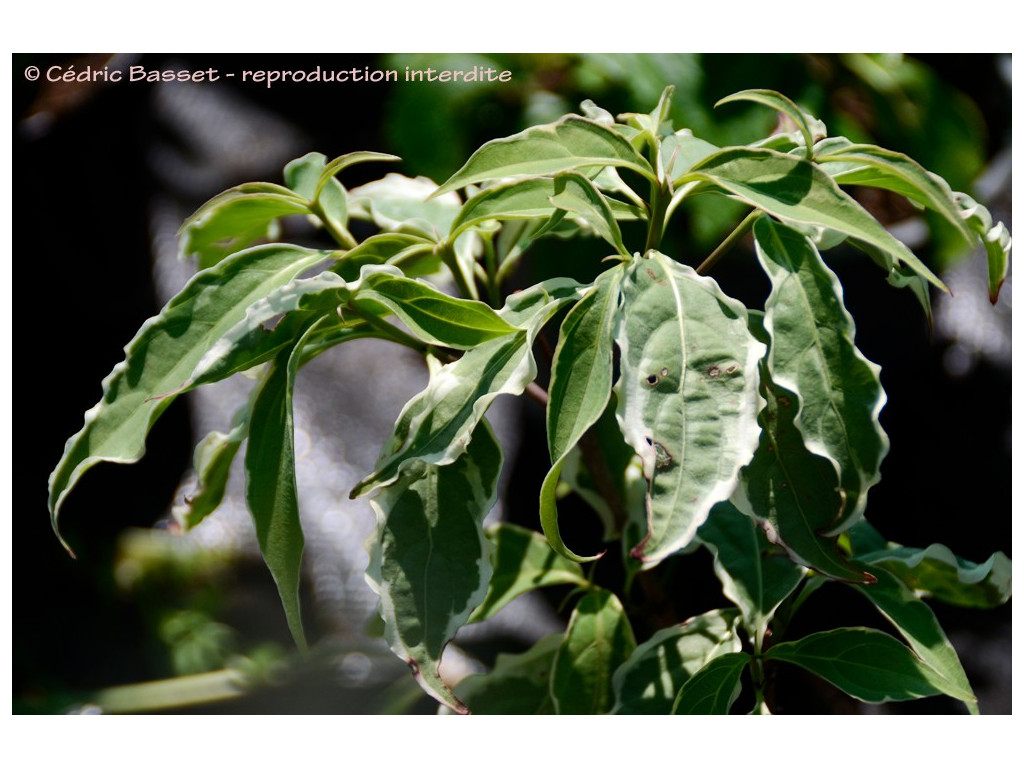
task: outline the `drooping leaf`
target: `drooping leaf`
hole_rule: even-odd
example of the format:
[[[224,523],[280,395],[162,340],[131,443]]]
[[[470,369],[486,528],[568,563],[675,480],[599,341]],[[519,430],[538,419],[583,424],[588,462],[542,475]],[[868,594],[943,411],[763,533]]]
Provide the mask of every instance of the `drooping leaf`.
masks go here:
[[[517,654],[498,654],[494,669],[486,674],[468,676],[456,686],[455,692],[474,715],[541,715],[554,714],[554,704],[551,694],[551,670],[556,654],[565,636],[553,633],[541,639],[530,650]],[[442,715],[451,712],[445,707]]]
[[[587,561],[595,558],[581,558],[566,547],[559,533],[555,495],[562,466],[569,452],[603,413],[611,396],[613,355],[612,344],[613,327],[620,302],[620,287],[624,270],[619,266],[599,275],[592,289],[572,308],[562,325],[553,361],[547,409],[547,428],[549,452],[553,463],[543,483],[540,496],[540,517],[543,530],[552,548],[562,556],[576,561]]]
[[[723,585],[723,593],[741,610],[748,633],[752,637],[762,637],[778,606],[793,592],[803,579],[804,571],[787,557],[772,552],[764,533],[751,518],[741,513],[729,501],[716,504],[706,522],[699,528],[697,536],[713,555],[715,571]]]
[[[481,146],[457,172],[436,191],[438,195],[483,181],[516,176],[535,176],[550,175],[573,169],[609,166],[630,168],[655,182],[654,173],[647,162],[628,141],[613,130],[589,119],[573,115],[569,115],[555,123],[533,127],[512,136],[491,141]]]
[[[752,460],[741,472],[741,481],[731,501],[743,512],[760,521],[770,542],[783,547],[789,557],[799,564],[841,581],[870,582],[873,578],[847,562],[838,551],[835,538],[822,535],[834,522],[842,509],[843,499],[839,492],[836,472],[830,460],[809,452],[793,423],[796,413],[796,396],[773,384],[767,370],[762,370],[762,393],[768,401],[758,420],[762,428],[760,442]]]
[[[894,237],[869,213],[839,187],[825,171],[804,159],[763,148],[728,148],[707,158],[676,180],[677,186],[696,181],[707,182],[747,203],[787,223],[823,227],[863,241],[889,254],[894,259],[905,264],[941,290],[948,292],[946,286],[901,242]]]
[[[551,198],[551,203],[557,208],[580,217],[590,225],[599,236],[615,247],[618,253],[624,256],[628,256],[616,218],[607,198],[584,175],[574,172],[565,172],[557,175],[554,179],[554,194]]]
[[[988,267],[989,285],[989,295],[992,305],[997,302],[1001,287],[1008,273],[1009,257],[1012,245],[1010,234],[1002,222],[993,225],[990,212],[971,197],[962,193],[953,193],[954,200],[968,228],[979,236],[986,250]]]
[[[977,564],[958,557],[945,545],[933,544],[923,549],[895,546],[873,551],[855,550],[856,556],[865,563],[883,568],[893,574],[911,589],[953,605],[978,608],[994,608],[1008,601],[1012,593],[1012,562],[1003,552],[996,552],[983,563]]]
[[[671,714],[678,715],[728,715],[731,707],[738,697],[741,690],[740,676],[751,660],[750,656],[743,652],[725,654],[715,657],[684,683],[675,700]]]
[[[310,213],[307,202],[286,187],[268,183],[247,183],[224,191],[203,205],[183,223],[179,231],[179,253],[182,258],[196,257],[201,270],[212,267],[228,256],[249,246],[253,243],[269,236],[273,222],[282,217]]]
[[[245,460],[246,480],[246,501],[254,523],[260,551],[274,579],[284,607],[290,632],[301,650],[307,649],[301,618],[299,595],[304,538],[300,520],[295,472],[294,431],[292,402],[295,377],[298,369],[303,341],[316,328],[315,318],[295,344],[279,353],[252,398]]]
[[[931,609],[897,578],[883,569],[877,568],[872,571],[877,583],[868,586],[854,585],[855,589],[866,597],[893,625],[903,636],[918,655],[937,672],[942,684],[943,692],[964,702],[973,714],[978,714],[977,701],[957,654]]]
[[[811,242],[803,235],[770,219],[760,218],[753,227],[758,259],[772,282],[772,291],[766,302],[764,325],[771,338],[767,364],[773,382],[796,396],[794,424],[811,452],[829,459],[838,472],[845,503],[827,529],[836,534],[862,517],[869,489],[880,480],[880,464],[888,451],[889,441],[877,418],[886,398],[879,379],[880,367],[866,359],[856,346],[854,321],[842,303],[842,288],[836,275],[826,266]]]
[[[802,110],[792,101],[782,94],[775,91],[764,89],[751,89],[735,93],[720,100],[715,104],[716,108],[724,104],[737,101],[750,101],[770,107],[788,118],[802,135],[807,158],[811,159],[813,152],[812,148],[816,142],[824,137],[824,126]]]
[[[438,465],[450,463],[463,452],[473,430],[492,401],[500,394],[520,395],[537,373],[531,348],[536,335],[547,321],[563,306],[578,299],[582,287],[570,279],[554,278],[510,296],[500,314],[504,320],[520,328],[519,332],[495,339],[468,351],[458,360],[442,367],[432,375],[427,388],[410,400],[399,416],[393,435],[384,446],[374,472],[358,484],[352,491],[352,498],[367,494],[378,487],[394,482],[402,468],[416,460]]]
[[[838,184],[862,185],[888,189],[941,214],[968,242],[973,241],[973,235],[959,211],[949,187],[942,179],[930,173],[906,155],[872,145],[847,143],[846,145],[831,145],[828,152],[817,152],[816,159]]]
[[[493,572],[485,599],[470,618],[472,622],[482,621],[492,616],[518,596],[542,587],[561,584],[573,584],[581,586],[588,584],[580,565],[557,554],[548,544],[541,534],[509,523],[502,523],[491,527],[485,533],[491,544]]]
[[[125,349],[126,357],[103,381],[103,396],[100,402],[86,413],[84,427],[67,441],[63,456],[49,479],[49,508],[55,532],[59,510],[68,492],[90,467],[101,461],[133,463],[144,455],[146,433],[174,397],[154,398],[176,390],[188,379],[199,360],[218,339],[243,318],[248,306],[326,258],[327,253],[288,245],[260,246],[231,256],[195,276],[156,316],[146,322]]]
[[[689,543],[714,504],[729,497],[736,485],[739,469],[749,461],[757,442],[757,365],[765,347],[748,333],[746,307],[726,296],[713,280],[654,251],[651,256],[633,260],[622,286],[624,308],[616,339],[621,352],[617,415],[624,438],[641,458],[649,484],[647,536],[633,552],[649,568]]]
[[[184,500],[184,504],[172,511],[184,530],[190,530],[219,507],[225,493],[230,470],[241,444],[248,435],[248,420],[251,406],[248,402],[237,410],[233,418],[230,431],[226,433],[217,431],[211,432],[196,445],[193,461],[196,475],[196,487]]]
[[[626,662],[615,673],[613,679],[615,702],[612,714],[670,714],[678,692],[686,682],[711,660],[719,656],[740,651],[742,645],[738,630],[741,616],[735,608],[711,611],[693,618],[682,624],[660,630],[639,646]]]
[[[584,595],[573,612],[564,639],[555,656],[552,672],[551,688],[556,714],[604,714],[610,710],[614,701],[612,686],[612,674],[634,652],[636,645],[632,629],[621,604],[614,594],[606,590],[595,590]]]
[[[907,647],[891,636],[876,630],[859,627],[847,627],[809,635],[796,641],[776,644],[766,652],[765,659],[786,662],[803,668],[835,686],[850,696],[869,703],[910,700],[942,694],[944,686],[938,674]]]
[[[380,598],[380,613],[385,623],[385,636],[393,652],[409,665],[418,682],[431,697],[463,714],[467,709],[443,681],[438,670],[444,648],[485,597],[491,575],[488,543],[482,529],[482,521],[496,501],[497,481],[502,461],[501,450],[485,420],[473,433],[467,449],[451,464],[441,466],[419,463],[404,470],[399,478],[370,502],[377,516],[377,533],[371,544],[367,581]]]

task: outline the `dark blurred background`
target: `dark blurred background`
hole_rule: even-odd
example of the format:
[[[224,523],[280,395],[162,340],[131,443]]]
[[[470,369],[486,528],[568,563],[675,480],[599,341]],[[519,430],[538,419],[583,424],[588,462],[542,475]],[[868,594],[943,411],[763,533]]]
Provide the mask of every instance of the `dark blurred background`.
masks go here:
[[[181,217],[227,186],[250,180],[279,181],[283,163],[312,150],[333,156],[364,149],[402,155],[400,173],[444,179],[481,143],[575,110],[585,97],[613,112],[651,110],[666,83],[675,85],[674,123],[716,144],[750,142],[769,133],[776,118],[766,110],[735,104],[712,110],[715,101],[742,88],[771,88],[785,93],[825,122],[831,133],[905,152],[987,206],[1010,227],[1010,55],[609,54],[447,55],[16,55],[14,72],[33,66],[83,69],[217,70],[468,69],[477,64],[514,73],[510,83],[244,83],[52,82],[14,78],[14,210],[19,340],[13,370],[34,373],[17,381],[16,422],[21,446],[14,497],[13,705],[15,712],[78,712],[105,688],[238,666],[263,676],[266,689],[230,702],[193,706],[193,712],[320,712],[433,711],[397,671],[392,684],[354,698],[338,694],[344,682],[315,673],[274,676],[289,643],[269,578],[254,558],[181,557],[139,531],[163,524],[198,435],[191,434],[188,405],[179,399],[156,424],[145,459],[133,466],[100,465],[86,474],[62,511],[62,529],[79,558],[68,558],[50,529],[45,500],[47,477],[137,328],[162,305],[153,258]],[[937,305],[934,332],[910,292],[893,289],[872,262],[838,250],[825,255],[842,280],[862,351],[880,366],[889,401],[881,420],[893,444],[867,514],[886,537],[914,547],[943,542],[964,558],[980,563],[998,549],[1011,556],[1010,283],[994,309],[984,296],[984,261],[963,252],[942,221],[927,220],[895,196],[863,190],[859,199],[902,236],[955,289],[956,301]],[[987,713],[1010,713],[1010,608],[973,612],[934,603]],[[739,209],[698,206],[675,222],[662,250],[694,265],[734,226]],[[869,606],[849,590],[828,586],[811,599],[799,633],[853,622],[881,626]],[[675,560],[681,617],[724,604],[708,560],[701,554]],[[558,271],[588,280],[596,269],[584,246],[545,242],[515,279],[532,281]],[[536,491],[546,470],[532,454],[518,457],[506,513],[514,520],[536,528]],[[762,301],[768,290],[746,246],[722,262],[714,275],[727,291],[748,302]],[[798,677],[778,704],[783,712],[865,711]],[[949,699],[929,699],[884,711],[959,712]],[[542,434],[542,412],[526,407],[520,424],[525,441]],[[377,166],[356,166],[343,179],[350,188],[383,173]],[[26,295],[29,266],[37,277]]]

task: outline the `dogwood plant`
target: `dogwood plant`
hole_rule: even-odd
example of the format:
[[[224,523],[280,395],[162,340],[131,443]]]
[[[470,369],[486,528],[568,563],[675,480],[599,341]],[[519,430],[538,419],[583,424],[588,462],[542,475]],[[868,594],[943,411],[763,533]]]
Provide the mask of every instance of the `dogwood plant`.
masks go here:
[[[50,514],[56,532],[60,507],[83,473],[98,462],[134,463],[143,455],[147,432],[175,396],[244,371],[258,372],[259,381],[227,432],[207,434],[194,452],[198,483],[180,520],[187,530],[215,511],[243,444],[247,500],[263,557],[276,582],[290,629],[300,649],[307,647],[298,605],[303,543],[294,470],[292,390],[301,366],[332,347],[372,336],[420,352],[430,374],[428,385],[404,406],[373,470],[352,489],[352,497],[369,497],[377,521],[366,579],[378,596],[387,643],[446,712],[727,714],[745,688],[754,712],[770,712],[770,666],[795,664],[863,702],[947,695],[978,711],[971,684],[925,598],[989,608],[1010,599],[1010,561],[1000,552],[981,564],[965,562],[941,544],[913,550],[890,542],[864,519],[889,443],[878,416],[886,401],[877,366],[859,351],[839,280],[821,254],[841,244],[863,251],[894,286],[909,287],[928,311],[930,291],[947,289],[916,255],[843,189],[862,185],[889,190],[941,216],[969,242],[986,248],[993,302],[1007,271],[1010,236],[986,209],[900,153],[827,135],[825,126],[778,92],[750,89],[721,101],[754,101],[781,114],[781,130],[752,145],[717,147],[670,123],[670,87],[652,112],[614,116],[588,101],[577,114],[484,144],[443,185],[393,174],[351,190],[335,177],[352,164],[397,161],[389,155],[361,151],[331,160],[313,152],[286,165],[283,184],[246,183],[214,197],[182,225],[181,253],[197,260],[199,272],[133,339],[50,477]],[[492,671],[450,685],[439,672],[442,653],[463,625],[491,618],[516,596],[551,585],[572,585],[566,628],[523,653],[500,655]],[[538,530],[482,522],[496,503],[503,453],[485,415],[498,395],[528,396],[545,406],[550,470],[536,493]],[[712,554],[724,607],[638,635],[629,613],[634,580],[664,574],[663,563],[702,547]],[[721,247],[699,258],[659,250],[675,213],[697,195],[742,202],[750,211]],[[893,633],[855,626],[788,637],[791,618],[815,589],[832,580],[860,593],[892,624]],[[560,275],[506,295],[506,282],[540,239],[588,236],[598,277],[588,284]],[[748,233],[771,291],[763,306],[750,307],[726,294],[708,273]],[[594,508],[603,526],[606,552],[573,552],[563,540],[558,504],[573,492]],[[275,240],[278,220],[308,216],[336,242],[333,248],[313,249]],[[534,342],[558,326],[547,382],[539,381]],[[621,557],[621,583],[597,583],[589,561]]]

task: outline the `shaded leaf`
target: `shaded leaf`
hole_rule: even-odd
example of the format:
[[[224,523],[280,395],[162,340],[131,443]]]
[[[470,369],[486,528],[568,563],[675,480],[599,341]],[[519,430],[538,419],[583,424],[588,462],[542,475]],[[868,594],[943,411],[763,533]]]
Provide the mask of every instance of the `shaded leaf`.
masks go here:
[[[502,523],[487,529],[486,535],[491,544],[493,572],[486,596],[481,605],[472,613],[471,622],[482,621],[494,615],[515,598],[530,591],[551,585],[570,584],[584,586],[588,583],[579,564],[558,555],[548,544],[544,537],[538,533],[509,523]]]
[[[463,167],[439,188],[436,194],[440,194],[479,182],[515,176],[532,176],[549,175],[578,168],[612,166],[629,168],[654,181],[654,173],[647,162],[628,141],[613,130],[598,123],[578,116],[570,115],[557,122],[547,125],[533,127],[512,136],[487,142],[472,155]]]
[[[327,158],[322,153],[312,152],[287,164],[284,169],[284,176],[286,185],[306,200],[317,224],[320,215],[329,226],[338,230],[346,230],[348,222],[346,192],[340,183],[332,177],[328,179],[323,187],[319,184],[322,173],[327,163]]]
[[[636,258],[628,270],[622,289],[624,306],[616,340],[621,352],[617,415],[624,439],[643,460],[644,474],[649,483],[647,537],[633,551],[649,568],[689,543],[715,503],[729,497],[735,487],[739,469],[749,461],[757,442],[757,364],[765,348],[748,333],[746,307],[722,293],[716,282],[653,251],[649,258]]]
[[[993,225],[989,211],[966,194],[954,192],[954,199],[969,229],[979,235],[986,250],[989,281],[989,295],[991,303],[996,304],[1000,290],[1008,272],[1009,258],[1012,242],[1009,232],[1001,221]]]
[[[957,654],[931,609],[896,577],[880,568],[871,571],[877,579],[876,583],[868,586],[854,585],[855,589],[866,597],[893,625],[903,636],[918,655],[938,673],[944,693],[965,702],[971,714],[978,714],[977,701]]]
[[[855,324],[842,302],[842,288],[836,275],[826,266],[815,248],[803,234],[763,217],[753,225],[758,259],[772,282],[772,291],[765,304],[764,326],[772,339],[766,363],[773,382],[796,396],[793,423],[803,437],[805,446],[812,452],[831,460],[839,477],[845,502],[827,528],[835,534],[862,517],[869,489],[880,480],[880,465],[890,446],[878,418],[886,399],[879,379],[880,367],[866,359],[854,344]]]
[[[613,685],[615,704],[612,714],[670,714],[677,694],[685,683],[711,660],[719,656],[740,651],[742,643],[737,631],[740,623],[739,611],[732,609],[711,611],[693,618],[682,624],[660,630],[638,647],[630,657],[614,674]]]
[[[246,501],[254,522],[260,551],[276,583],[285,611],[290,632],[301,650],[307,649],[301,618],[299,596],[304,539],[300,520],[295,472],[294,431],[292,406],[294,382],[300,359],[300,352],[303,341],[315,327],[315,319],[294,345],[279,354],[252,397],[245,462],[246,476]]]
[[[780,643],[771,647],[765,655],[765,659],[786,662],[803,668],[830,683],[854,698],[870,703],[879,703],[914,699],[943,694],[943,684],[937,673],[915,655],[911,650],[889,635],[872,629],[848,627],[809,635],[797,641]]]
[[[349,191],[350,214],[353,218],[368,219],[386,232],[402,231],[419,234],[439,242],[447,236],[461,206],[461,202],[457,194],[441,194],[433,181],[425,177],[410,178],[396,173],[389,173],[384,178],[373,181]]]
[[[475,715],[529,715],[554,714],[554,703],[550,692],[552,667],[555,655],[563,641],[563,635],[553,634],[540,639],[530,650],[517,654],[498,654],[494,669],[486,674],[468,676],[456,686],[455,693]],[[446,707],[442,714],[451,713]]]
[[[693,166],[719,151],[720,148],[702,139],[695,137],[690,129],[683,129],[663,138],[661,145],[661,155],[666,174],[671,178],[675,178],[689,171]]]
[[[552,672],[551,688],[556,714],[603,714],[608,712],[613,704],[612,677],[614,672],[634,651],[636,644],[631,627],[621,604],[614,594],[605,590],[595,590],[584,595],[573,612],[563,641],[555,656]]]
[[[738,511],[729,501],[716,504],[706,522],[699,528],[697,536],[713,555],[715,572],[722,583],[725,596],[741,609],[748,634],[752,637],[762,637],[777,608],[793,592],[803,579],[804,571],[787,557],[773,553],[763,532],[751,518]]]
[[[712,659],[694,675],[684,683],[675,700],[671,714],[678,715],[728,715],[731,707],[738,697],[741,690],[740,676],[751,660],[750,656],[743,652],[723,654]]]
[[[482,521],[496,501],[497,481],[502,461],[501,449],[485,421],[474,432],[466,450],[451,464],[441,466],[419,463],[402,472],[401,476],[371,501],[377,520],[377,533],[371,543],[367,581],[380,598],[380,613],[385,623],[385,636],[393,652],[409,665],[418,682],[430,696],[460,713],[468,711],[441,678],[438,669],[444,648],[485,597],[491,574],[488,543],[482,531]]]
[[[771,382],[769,374],[765,370],[762,375],[762,392],[768,402],[758,419],[762,429],[759,445],[750,464],[741,471],[741,483],[731,501],[743,512],[759,520],[770,542],[782,546],[789,557],[799,564],[841,581],[870,582],[872,577],[849,563],[839,554],[834,537],[828,538],[822,534],[836,519],[842,508],[843,500],[837,488],[837,475],[831,461],[808,451],[799,432],[792,424],[796,414],[796,396]]]
[[[561,327],[552,367],[547,414],[548,447],[553,464],[543,482],[540,497],[540,517],[543,530],[552,548],[562,556],[576,561],[587,561],[595,558],[581,558],[566,547],[559,533],[555,494],[564,461],[588,429],[602,416],[611,395],[612,379],[612,331],[619,305],[623,268],[616,267],[599,275],[593,287],[569,312]]]
[[[67,441],[62,458],[49,479],[49,504],[52,524],[56,533],[58,513],[65,497],[84,472],[99,462],[135,463],[144,453],[146,433],[174,397],[154,398],[176,390],[186,381],[205,352],[243,317],[248,306],[326,258],[328,254],[295,246],[269,245],[240,252],[197,274],[156,316],[146,321],[125,349],[126,357],[103,381],[103,396],[100,402],[86,413],[84,427]]]
[[[911,268],[941,290],[948,292],[946,286],[901,242],[894,237],[870,214],[840,188],[825,171],[801,158],[767,149],[753,148],[728,148],[707,158],[677,180],[677,186],[694,181],[705,181],[786,223],[823,227],[863,241],[881,250]]]

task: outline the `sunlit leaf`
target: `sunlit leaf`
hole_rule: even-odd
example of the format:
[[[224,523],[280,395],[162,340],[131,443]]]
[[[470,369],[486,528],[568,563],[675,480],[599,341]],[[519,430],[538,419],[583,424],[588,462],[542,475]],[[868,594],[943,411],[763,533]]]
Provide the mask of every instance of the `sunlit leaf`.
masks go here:
[[[823,227],[863,241],[891,255],[893,259],[905,264],[940,289],[948,292],[946,286],[901,242],[894,237],[869,213],[839,187],[825,171],[804,159],[767,149],[753,148],[728,148],[709,157],[675,180],[676,187],[696,180],[713,184],[726,193],[787,223]]]
[[[396,482],[385,488],[371,503],[377,518],[377,533],[371,543],[367,581],[380,598],[380,613],[385,623],[385,637],[394,653],[409,665],[417,681],[431,697],[459,712],[468,711],[441,678],[438,670],[443,650],[485,597],[491,574],[488,543],[482,529],[482,521],[496,501],[497,481],[502,461],[501,450],[488,425],[483,421],[474,432],[467,448],[453,463],[441,466],[420,463],[404,471]]]
[[[618,253],[625,256],[629,254],[622,240],[622,235],[609,202],[589,180],[579,173],[568,172],[557,175],[554,180],[554,194],[551,198],[552,204],[559,209],[581,217],[601,237],[615,247]]]
[[[995,304],[998,299],[999,293],[1008,271],[1009,259],[1012,243],[1009,231],[1001,221],[993,225],[989,210],[964,193],[954,193],[954,199],[969,229],[979,235],[986,250],[988,267],[990,301]]]
[[[564,557],[580,561],[594,558],[581,558],[566,547],[559,532],[555,494],[562,466],[569,452],[579,441],[584,434],[602,416],[611,395],[613,354],[612,345],[612,331],[619,305],[623,268],[617,267],[603,273],[595,282],[594,287],[572,308],[562,325],[552,367],[547,414],[548,447],[553,464],[543,483],[540,498],[540,516],[543,530],[554,550]]]
[[[765,347],[749,334],[745,306],[725,295],[714,281],[653,251],[649,258],[637,258],[629,268],[622,289],[624,306],[616,340],[621,352],[617,415],[625,440],[641,458],[649,484],[648,535],[633,552],[649,568],[688,544],[716,502],[727,499],[737,484],[739,468],[749,462],[757,442],[757,365]]]
[[[125,349],[126,357],[103,381],[103,396],[100,402],[86,413],[84,427],[67,441],[62,458],[49,478],[49,504],[52,523],[56,532],[58,514],[65,497],[86,470],[99,462],[135,463],[144,453],[146,433],[174,398],[160,396],[180,389],[206,351],[242,318],[250,305],[327,257],[326,253],[288,245],[262,246],[234,254],[208,270],[198,273],[157,315],[146,322]]]
[[[515,176],[542,176],[579,168],[611,166],[629,168],[654,181],[654,174],[649,165],[627,140],[610,128],[582,117],[570,115],[555,123],[530,128],[518,134],[486,143],[473,154],[462,168],[438,189],[436,195],[479,182]]]
[[[854,344],[855,324],[842,302],[842,288],[836,275],[827,267],[807,237],[768,218],[761,218],[753,226],[758,258],[772,282],[772,291],[766,302],[764,325],[772,340],[766,363],[773,382],[796,396],[793,423],[803,437],[805,446],[813,453],[831,460],[839,476],[844,502],[835,519],[826,525],[833,534],[851,525],[863,515],[869,489],[880,480],[880,465],[890,445],[878,417],[886,399],[879,379],[880,367],[866,359]]]
[[[724,104],[737,101],[751,101],[772,108],[786,117],[794,124],[803,137],[808,159],[812,156],[812,147],[819,140],[824,137],[824,125],[806,113],[787,97],[775,91],[763,89],[751,89],[735,93],[720,100],[715,104],[716,108]]]
[[[595,590],[584,595],[573,612],[563,641],[554,659],[551,688],[556,714],[604,714],[610,710],[614,701],[612,686],[612,674],[635,650],[636,644],[632,630],[622,605],[614,594],[605,590]]]
[[[450,463],[463,452],[473,430],[492,401],[500,394],[520,395],[536,374],[536,365],[532,353],[532,343],[542,327],[561,307],[578,299],[581,286],[572,280],[557,277],[510,296],[500,314],[504,320],[518,327],[520,331],[482,344],[468,351],[458,360],[442,367],[433,374],[427,388],[410,400],[398,418],[393,435],[383,448],[374,472],[358,484],[351,493],[354,498],[395,481],[400,471],[411,462]]]

